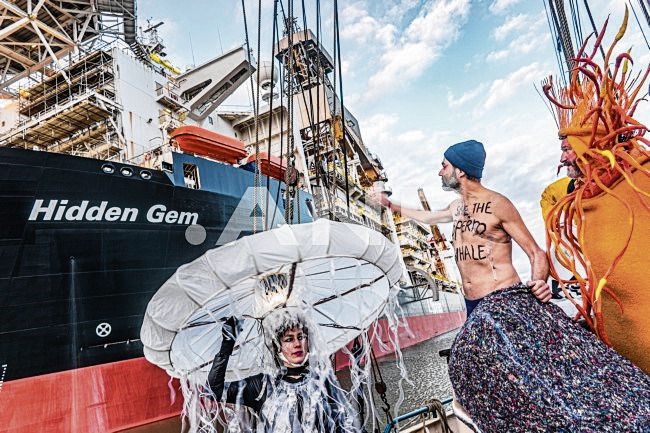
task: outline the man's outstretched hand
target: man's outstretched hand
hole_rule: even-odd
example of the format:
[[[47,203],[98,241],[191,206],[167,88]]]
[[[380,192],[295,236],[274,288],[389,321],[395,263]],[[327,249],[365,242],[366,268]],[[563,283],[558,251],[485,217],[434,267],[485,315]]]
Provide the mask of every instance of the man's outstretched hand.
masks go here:
[[[530,289],[533,295],[542,302],[546,303],[550,300],[552,296],[552,292],[550,286],[543,280],[536,280],[532,281],[528,281],[526,284]]]

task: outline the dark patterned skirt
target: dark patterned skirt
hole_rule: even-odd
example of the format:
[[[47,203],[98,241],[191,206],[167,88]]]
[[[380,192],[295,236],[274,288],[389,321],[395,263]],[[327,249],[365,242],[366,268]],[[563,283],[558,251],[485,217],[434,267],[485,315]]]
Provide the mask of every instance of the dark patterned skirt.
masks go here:
[[[454,341],[449,362],[449,373],[456,397],[483,433],[528,432],[605,433],[609,432],[650,433],[650,377],[566,316],[559,307],[549,303],[541,304],[522,284],[491,293],[485,297],[470,316]]]

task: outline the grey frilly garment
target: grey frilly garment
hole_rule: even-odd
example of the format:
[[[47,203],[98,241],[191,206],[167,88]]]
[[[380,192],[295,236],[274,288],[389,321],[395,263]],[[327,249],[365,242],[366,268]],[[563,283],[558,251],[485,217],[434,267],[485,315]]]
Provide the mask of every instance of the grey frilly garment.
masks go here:
[[[332,382],[325,384],[314,378],[308,377],[304,380],[293,383],[278,379],[263,404],[260,413],[263,422],[258,424],[258,433],[355,433],[356,431],[353,425],[353,420],[349,415],[349,405],[342,393]]]
[[[522,284],[494,292],[485,297],[472,313],[454,341],[449,362],[449,373],[457,399],[465,408],[482,433],[549,432],[583,433],[590,432],[606,433],[611,432],[650,433],[650,377],[566,316],[558,306],[548,303],[543,305]]]

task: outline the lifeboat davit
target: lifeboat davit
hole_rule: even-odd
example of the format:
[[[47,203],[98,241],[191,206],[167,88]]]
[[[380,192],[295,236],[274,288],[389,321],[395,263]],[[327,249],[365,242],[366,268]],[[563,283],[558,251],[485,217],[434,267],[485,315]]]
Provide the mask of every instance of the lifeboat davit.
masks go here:
[[[284,160],[276,156],[272,156],[269,158],[267,152],[259,152],[260,165],[260,169],[261,173],[265,175],[279,180],[284,181],[285,178],[286,164]],[[248,156],[244,162],[245,165],[252,163],[254,163],[256,159],[254,154],[249,156]]]
[[[187,125],[176,128],[169,136],[175,140],[182,151],[208,157],[220,161],[235,164],[247,156],[243,141],[228,136],[196,126]]]

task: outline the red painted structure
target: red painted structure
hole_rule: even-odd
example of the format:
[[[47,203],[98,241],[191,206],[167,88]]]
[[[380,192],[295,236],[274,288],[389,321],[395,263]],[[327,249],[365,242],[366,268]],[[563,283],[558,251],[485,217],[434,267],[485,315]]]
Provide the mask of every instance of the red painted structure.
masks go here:
[[[213,159],[231,164],[235,164],[248,155],[243,142],[235,138],[204,129],[200,127],[188,125],[177,128],[169,135],[184,152],[208,157]]]
[[[260,169],[261,173],[267,176],[273,177],[273,178],[284,181],[286,168],[286,162],[278,157],[274,156],[268,157],[266,152],[260,152],[259,155],[261,168]],[[255,155],[251,155],[245,160],[245,164],[253,162],[256,160]]]
[[[177,391],[176,401],[172,403],[168,375],[161,369],[151,364],[144,357],[21,379],[4,383],[0,393],[0,433],[98,433],[126,431],[134,427],[157,422],[179,416],[182,406],[182,395]],[[150,431],[180,431],[180,429],[173,430],[151,429]],[[173,389],[178,390],[178,383],[174,382]]]
[[[459,328],[466,321],[466,310],[443,313],[432,315],[408,316],[403,319],[402,324],[398,329],[398,334],[400,349],[406,348],[453,330]],[[380,346],[378,342],[372,343],[376,358],[380,358],[392,354],[395,350],[394,346],[389,337],[388,324],[385,319],[380,319],[379,322],[381,337],[385,350]],[[336,353],[336,363],[337,369],[343,368],[349,365],[349,357],[340,351]]]
[[[144,433],[181,432],[179,415],[182,408],[182,398],[177,380],[171,381],[165,372],[142,358],[128,360],[27,378],[4,383],[0,391],[0,433],[71,433],[140,432]],[[400,326],[398,332],[401,349],[405,348],[460,327],[465,322],[465,311],[432,315],[414,316],[404,318],[409,327]],[[388,350],[383,350],[376,342],[374,348],[377,357],[387,356],[394,352],[394,347],[389,338],[388,325],[385,319],[379,321],[382,340]],[[336,355],[337,368],[344,368],[348,363],[347,356],[339,351]],[[172,404],[172,392],[176,393],[175,400]]]

